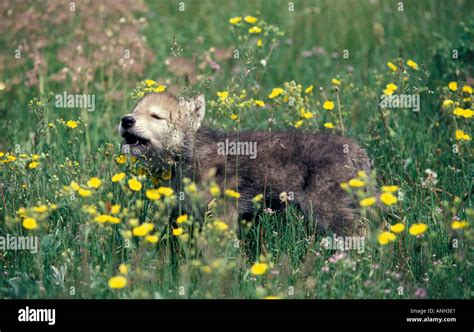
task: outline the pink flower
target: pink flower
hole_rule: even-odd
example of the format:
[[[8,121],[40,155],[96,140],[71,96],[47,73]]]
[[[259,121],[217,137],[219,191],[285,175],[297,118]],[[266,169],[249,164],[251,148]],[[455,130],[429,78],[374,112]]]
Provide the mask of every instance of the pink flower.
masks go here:
[[[329,262],[331,263],[335,263],[342,259],[344,259],[346,257],[346,253],[342,252],[338,253],[336,253],[332,256],[329,258]]]
[[[427,294],[426,290],[423,288],[418,288],[416,289],[414,294],[415,298],[425,298]]]

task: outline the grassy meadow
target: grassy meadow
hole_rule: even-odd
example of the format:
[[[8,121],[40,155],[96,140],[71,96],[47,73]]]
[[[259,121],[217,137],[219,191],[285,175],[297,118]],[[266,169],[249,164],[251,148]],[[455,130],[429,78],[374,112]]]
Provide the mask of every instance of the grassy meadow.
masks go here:
[[[135,1],[1,1],[0,11],[0,238],[30,236],[38,238],[38,252],[0,248],[0,298],[207,298],[284,299],[369,298],[400,299],[413,298],[473,298],[473,204],[472,88],[474,84],[474,2],[467,0],[439,1],[346,0],[280,1]],[[376,171],[372,174],[361,174],[343,187],[360,203],[361,215],[370,228],[362,250],[344,250],[322,246],[322,238],[332,235],[315,233],[298,210],[284,197],[286,211],[276,214],[257,196],[253,203],[263,211],[237,228],[223,223],[227,204],[238,204],[238,193],[210,182],[198,183],[179,177],[180,164],[152,173],[141,160],[121,154],[117,127],[122,116],[132,111],[136,97],[163,89],[178,96],[206,95],[205,125],[227,131],[321,131],[353,137],[367,150]],[[94,96],[94,107],[57,107],[56,96],[66,93]],[[419,95],[419,111],[409,107],[386,107],[379,105],[382,96]],[[384,211],[372,206],[375,191],[383,196]],[[209,190],[215,199],[210,206],[200,198]]]

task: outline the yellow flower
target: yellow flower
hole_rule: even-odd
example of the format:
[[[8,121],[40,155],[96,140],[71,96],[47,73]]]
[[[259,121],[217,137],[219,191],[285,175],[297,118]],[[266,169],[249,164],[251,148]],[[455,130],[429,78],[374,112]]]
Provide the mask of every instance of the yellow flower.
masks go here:
[[[454,221],[451,223],[451,227],[453,230],[457,230],[469,227],[470,225],[471,224],[467,221]]]
[[[112,176],[111,180],[113,181],[111,182],[118,182],[124,179],[125,175],[125,173],[121,172],[122,173],[118,173]]]
[[[391,83],[390,83],[386,85],[386,88],[390,90],[396,91],[398,88],[395,84]]]
[[[402,223],[396,223],[398,224],[390,225],[390,231],[396,234],[400,233],[405,230],[405,225]]]
[[[238,117],[236,114],[232,114],[231,113],[230,118],[235,121],[236,119],[237,121]]]
[[[341,83],[341,81],[337,79],[333,78],[335,79],[331,79],[333,80],[331,81],[334,86],[339,86]]]
[[[255,203],[257,203],[263,200],[263,194],[258,194],[251,200]]]
[[[276,296],[275,296],[267,296],[263,298],[266,300],[278,300],[283,298]]]
[[[167,86],[159,85],[153,89],[153,92],[155,92],[159,93],[165,91],[166,87]]]
[[[142,237],[148,234],[154,227],[154,225],[150,223],[144,223],[139,226],[134,227],[133,230],[133,235],[138,237]]]
[[[37,161],[41,158],[40,157],[38,154],[34,154],[31,156],[31,160],[33,161]]]
[[[334,128],[334,127],[333,123],[329,122],[326,122],[324,125],[324,127],[330,129]]]
[[[8,155],[8,156],[7,158],[9,162],[13,162],[17,160],[17,158],[16,157],[12,155]]]
[[[227,189],[225,192],[226,195],[233,198],[238,199],[239,199],[241,195],[237,192],[231,189]]]
[[[412,225],[411,225],[409,229],[409,233],[414,236],[417,236],[422,234],[426,232],[428,228],[428,225],[421,223],[416,223]]]
[[[145,238],[146,241],[150,243],[156,243],[160,240],[159,239],[158,235],[154,234],[156,235],[147,235]]]
[[[378,235],[378,243],[381,245],[385,245],[392,241],[396,240],[396,235],[390,232],[386,231],[383,232]]]
[[[89,190],[81,188],[79,188],[78,192],[80,196],[84,197],[88,197],[92,195],[92,192]]]
[[[326,110],[333,110],[335,105],[334,106],[334,102],[327,100],[326,100],[323,105],[323,108]]]
[[[76,183],[78,182],[72,181],[70,184],[70,186],[73,190],[78,191],[80,188],[79,184]]]
[[[358,179],[351,179],[350,181],[349,179],[349,183],[348,181],[349,186],[357,188],[365,186],[365,182],[362,181]]]
[[[360,170],[357,172],[357,176],[360,178],[367,178],[367,174],[364,172],[366,171]]]
[[[127,239],[131,239],[132,237],[132,231],[128,230],[124,231],[121,232],[121,233],[124,238]]]
[[[112,214],[116,214],[120,212],[121,208],[121,206],[117,204],[113,205],[112,204],[111,211],[110,213]]]
[[[265,106],[265,103],[263,101],[259,100],[255,100],[254,103],[256,106],[263,107]]]
[[[70,120],[66,122],[66,126],[72,129],[73,129],[77,128],[78,124],[78,122],[76,121]]]
[[[398,201],[396,197],[390,193],[388,192],[386,192],[381,194],[380,198],[383,203],[388,206],[395,204]]]
[[[174,192],[173,189],[172,189],[168,187],[162,187],[158,188],[158,193],[159,193],[167,197],[172,196]]]
[[[387,84],[385,89],[383,91],[385,95],[392,95],[398,88],[395,84],[391,83],[390,83],[388,84]]]
[[[387,186],[382,186],[382,191],[385,192],[393,193],[399,190],[399,186],[395,185],[385,185]]]
[[[306,119],[310,119],[314,116],[313,113],[309,112],[304,112],[303,117]]]
[[[243,19],[248,23],[253,24],[257,22],[257,18],[251,16],[247,16]]]
[[[259,263],[257,262],[253,264],[250,270],[250,272],[254,275],[261,275],[265,273],[268,269],[268,265],[265,263]]]
[[[40,164],[39,162],[34,161],[30,163],[29,162],[28,167],[29,169],[33,169],[37,168]]]
[[[446,100],[444,100],[442,106],[444,108],[446,108],[454,104],[454,102],[452,100],[448,99]]]
[[[127,286],[127,279],[123,276],[115,276],[111,278],[110,278],[108,282],[108,286],[112,289],[121,289]]]
[[[393,64],[393,63],[389,61],[388,63],[387,61],[387,66],[393,71],[397,71],[397,66]]]
[[[175,236],[180,236],[182,235],[184,231],[183,228],[179,227],[181,228],[179,228],[174,229],[173,227],[172,234]]]
[[[448,88],[452,91],[456,91],[458,87],[458,86],[457,82],[453,81],[451,81],[450,83],[449,81]]]
[[[156,82],[154,80],[148,79],[146,81],[145,79],[145,84],[149,87],[150,87],[156,84]]]
[[[26,212],[27,212],[25,208],[22,207],[18,209],[17,212],[17,213],[20,217],[25,218],[26,216]]]
[[[349,187],[348,183],[344,182],[342,182],[341,184],[340,182],[340,187],[344,190],[348,190],[349,188]]]
[[[34,211],[39,213],[43,213],[47,211],[47,206],[45,205],[39,205],[41,206],[33,207],[33,209]]]
[[[120,155],[116,158],[116,162],[120,164],[122,164],[126,163],[126,156],[122,154]]]
[[[229,19],[229,23],[234,25],[239,23],[243,20],[242,19],[241,17],[234,17]]]
[[[213,225],[217,230],[222,231],[226,231],[229,227],[226,223],[220,220],[215,220],[213,224]]]
[[[154,229],[154,224],[147,222],[143,223],[142,226],[148,230],[148,232]]]
[[[128,266],[127,265],[122,263],[123,264],[120,264],[118,269],[121,274],[123,275],[127,275],[129,270]]]
[[[459,129],[457,129],[455,133],[455,136],[456,140],[462,140],[467,141],[471,140],[471,137],[467,134],[461,130]]]
[[[217,96],[219,97],[222,102],[223,102],[227,99],[229,94],[228,91],[219,91],[221,92],[217,92]]]
[[[136,191],[140,191],[142,187],[142,185],[137,179],[133,178],[129,180],[128,181],[128,185],[131,190]]]
[[[202,269],[203,272],[208,274],[212,272],[212,270],[210,266],[206,265],[207,266],[203,266]]]
[[[462,92],[465,92],[469,94],[472,94],[473,90],[471,86],[467,85],[464,85],[462,89]]]
[[[214,196],[219,196],[220,194],[220,190],[219,186],[215,185],[212,185],[209,190],[210,194]]]
[[[299,120],[295,122],[294,126],[295,128],[299,128],[303,123],[303,120]]]
[[[120,219],[106,214],[102,214],[97,216],[94,218],[94,221],[102,224],[106,222],[110,222],[111,223],[116,224],[120,223]]]
[[[146,191],[146,197],[150,200],[157,200],[161,198],[161,196],[158,190],[156,189],[149,189],[147,190]]]
[[[312,92],[314,88],[314,85],[312,85],[308,86],[305,90],[305,93],[308,94]]]
[[[256,34],[260,33],[263,30],[260,27],[256,26],[253,27],[249,29],[249,33]]]
[[[263,43],[262,39],[258,39],[257,42],[257,47],[262,47]]]
[[[33,218],[25,218],[22,223],[22,224],[24,228],[29,230],[36,229],[38,226],[36,220]]]
[[[179,224],[186,222],[188,219],[188,215],[186,214],[182,215],[181,215],[177,218],[176,222]]]
[[[82,210],[91,215],[95,215],[97,212],[97,208],[95,206],[89,205],[83,205]]]
[[[453,112],[454,115],[466,118],[471,118],[474,114],[474,112],[473,111],[469,109],[465,109],[458,107],[454,109]]]
[[[101,180],[100,179],[96,177],[92,177],[87,183],[88,186],[92,188],[99,188],[101,184]]]
[[[283,93],[285,91],[281,88],[274,88],[270,94],[269,94],[268,98],[273,99],[277,97]]]
[[[413,69],[416,70],[420,69],[419,68],[417,63],[410,59],[407,61],[407,65]]]
[[[372,205],[376,203],[376,198],[372,197],[367,198],[363,199],[359,202],[361,207],[367,207]]]

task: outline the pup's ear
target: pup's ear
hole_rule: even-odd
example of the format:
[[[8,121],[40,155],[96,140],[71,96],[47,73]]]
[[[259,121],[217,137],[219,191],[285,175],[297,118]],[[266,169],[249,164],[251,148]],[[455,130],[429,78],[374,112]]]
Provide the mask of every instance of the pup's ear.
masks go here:
[[[189,109],[191,116],[193,129],[196,131],[199,129],[204,118],[205,112],[205,95],[201,94],[191,98],[189,102]]]

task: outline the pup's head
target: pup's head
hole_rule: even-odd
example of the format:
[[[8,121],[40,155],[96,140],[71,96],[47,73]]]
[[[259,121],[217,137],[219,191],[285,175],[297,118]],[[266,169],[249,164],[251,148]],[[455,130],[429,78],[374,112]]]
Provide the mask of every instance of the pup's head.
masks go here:
[[[196,96],[188,100],[179,100],[165,93],[149,94],[142,98],[134,108],[133,112],[122,117],[119,127],[119,132],[124,140],[122,146],[122,153],[129,154],[139,157],[145,157],[152,160],[157,160],[171,157],[178,153],[185,142],[185,139],[194,134],[199,128],[204,117],[205,111],[205,100],[203,95]]]

